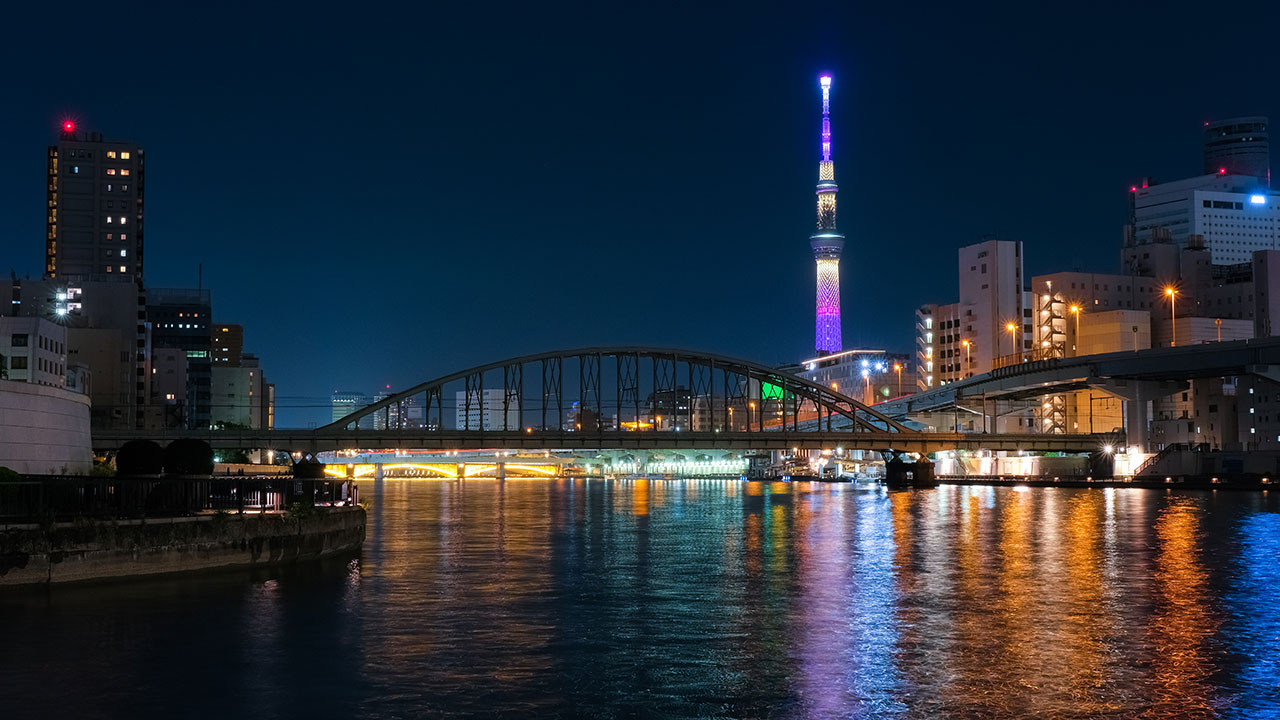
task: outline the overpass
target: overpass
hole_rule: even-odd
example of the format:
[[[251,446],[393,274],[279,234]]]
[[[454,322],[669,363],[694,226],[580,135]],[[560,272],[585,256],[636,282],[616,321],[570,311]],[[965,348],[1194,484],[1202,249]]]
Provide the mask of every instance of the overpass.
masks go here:
[[[1019,400],[1086,389],[1099,390],[1126,401],[1127,443],[1145,447],[1148,418],[1147,402],[1185,389],[1191,379],[1254,375],[1280,383],[1280,337],[1266,338],[1071,357],[1033,360],[996,369],[988,373],[875,405],[875,409],[886,416],[900,420],[914,414],[951,411],[994,400]]]
[[[833,449],[933,453],[948,450],[997,450],[1039,452],[1090,452],[1115,439],[1103,434],[1050,435],[1046,434],[945,433],[910,431],[904,433],[831,431],[765,432],[665,431],[538,432],[397,430],[377,431],[315,429],[258,431],[246,430],[190,431],[120,430],[95,432],[94,449],[111,453],[132,440],[149,440],[164,445],[175,440],[187,438],[202,439],[218,450],[270,449],[311,454],[334,451],[385,448],[402,448],[452,450],[589,450],[612,449],[658,450],[828,450]]]
[[[136,439],[165,443],[182,438],[202,439],[217,449],[270,449],[313,455],[323,452],[386,448],[433,450],[526,450],[559,449],[748,450],[833,449],[927,453],[959,449],[1087,452],[1096,450],[1104,441],[1093,435],[999,435],[919,432],[878,410],[823,385],[753,362],[704,352],[646,347],[593,347],[517,357],[475,367],[430,380],[362,408],[326,426],[311,429],[233,430],[101,430],[94,433],[94,448],[111,452]],[[376,420],[374,430],[363,426],[366,419]]]

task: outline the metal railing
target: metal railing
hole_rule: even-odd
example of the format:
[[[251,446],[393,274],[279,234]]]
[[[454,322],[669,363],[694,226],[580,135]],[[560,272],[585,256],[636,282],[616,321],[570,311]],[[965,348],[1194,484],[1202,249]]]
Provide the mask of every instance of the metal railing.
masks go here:
[[[354,482],[345,480],[242,476],[186,477],[106,478],[78,476],[24,476],[13,480],[0,480],[0,523],[51,522],[81,518],[114,519],[193,516],[214,512],[247,513],[282,512],[294,506],[305,507],[355,505],[358,501],[358,491]]]
[[[1153,468],[1160,462],[1171,455],[1177,452],[1187,451],[1206,452],[1209,448],[1208,444],[1204,443],[1171,443],[1156,454],[1148,458],[1137,467],[1133,472],[1133,476],[1137,477],[1142,475]]]

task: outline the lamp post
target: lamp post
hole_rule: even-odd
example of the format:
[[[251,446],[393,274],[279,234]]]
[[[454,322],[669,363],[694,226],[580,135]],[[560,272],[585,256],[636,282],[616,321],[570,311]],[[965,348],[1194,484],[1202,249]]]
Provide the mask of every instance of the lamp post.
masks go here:
[[[1164,289],[1165,295],[1169,298],[1171,313],[1171,335],[1170,346],[1173,347],[1176,345],[1176,296],[1178,292],[1174,287],[1167,287]]]
[[[1015,334],[1016,328],[1014,323],[1011,322],[1006,324],[1006,330],[1009,332],[1011,340],[1011,351],[1010,355],[1012,355],[1017,351]]]
[[[1079,305],[1073,305],[1068,309],[1075,317],[1075,334],[1073,338],[1073,344],[1072,348],[1074,352],[1077,349],[1078,343],[1080,312],[1081,309]]]
[[[966,371],[971,370],[971,342],[967,339],[962,341],[962,345],[966,348]]]
[[[1217,331],[1217,342],[1221,343],[1221,334],[1222,318],[1216,318],[1215,323]]]
[[[897,375],[897,394],[899,397],[902,396],[901,387],[901,379],[902,365],[899,363],[895,363],[894,368]]]

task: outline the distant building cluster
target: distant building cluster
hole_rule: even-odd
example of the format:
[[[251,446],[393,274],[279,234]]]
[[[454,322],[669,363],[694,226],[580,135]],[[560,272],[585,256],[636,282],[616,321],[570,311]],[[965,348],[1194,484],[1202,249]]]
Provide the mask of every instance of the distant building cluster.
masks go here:
[[[1094,354],[1264,337],[1280,334],[1280,193],[1271,190],[1267,118],[1250,117],[1205,124],[1203,146],[1204,174],[1160,184],[1149,178],[1128,189],[1129,216],[1116,272],[1062,271],[1023,279],[1023,243],[991,237],[958,250],[957,302],[923,304],[916,310],[915,388],[926,390],[1017,363]],[[1280,385],[1252,376],[1192,381],[1189,390],[1153,400],[1151,434],[1154,450],[1175,443],[1205,443],[1218,447],[1280,448]],[[1082,390],[1030,399],[1021,406],[1000,409],[992,432],[1102,432],[1124,426],[1122,399],[1102,392]],[[928,420],[939,429],[975,430],[975,413],[956,413]]]
[[[244,332],[240,325],[214,323],[211,293],[206,289],[151,288],[144,283],[145,151],[134,143],[104,140],[100,133],[83,133],[69,120],[63,124],[59,142],[47,149],[45,271],[39,279],[11,277],[0,284],[0,372],[6,379],[59,387],[90,396],[94,429],[148,429],[273,428],[276,386],[266,381],[259,359],[243,350]]]

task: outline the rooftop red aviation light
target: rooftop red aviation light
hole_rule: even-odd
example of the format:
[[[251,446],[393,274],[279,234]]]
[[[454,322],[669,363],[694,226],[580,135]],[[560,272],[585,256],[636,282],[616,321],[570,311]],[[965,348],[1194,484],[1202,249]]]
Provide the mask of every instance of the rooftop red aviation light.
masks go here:
[[[63,130],[69,133],[74,132],[75,128],[75,122],[68,120],[63,122]]]

